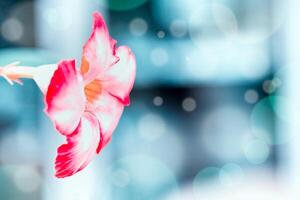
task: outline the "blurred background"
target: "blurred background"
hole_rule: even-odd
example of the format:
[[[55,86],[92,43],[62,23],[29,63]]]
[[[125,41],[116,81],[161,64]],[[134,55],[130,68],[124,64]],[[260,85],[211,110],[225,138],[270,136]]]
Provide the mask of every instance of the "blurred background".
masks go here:
[[[54,177],[54,161],[57,148],[65,139],[55,132],[50,120],[43,113],[43,98],[33,81],[25,80],[24,85],[10,86],[4,79],[0,79],[0,199],[19,200],[195,200],[287,200],[296,200],[300,198],[300,111],[299,107],[300,95],[297,90],[300,85],[298,75],[300,71],[300,2],[296,0],[116,0],[0,0],[0,66],[19,60],[22,65],[38,65],[58,62],[62,59],[75,58],[80,61],[82,47],[91,33],[92,12],[98,9],[105,17],[112,37],[117,40],[119,45],[128,45],[137,57],[137,78],[131,97],[131,106],[126,109],[110,143],[85,170],[72,177],[60,180]]]

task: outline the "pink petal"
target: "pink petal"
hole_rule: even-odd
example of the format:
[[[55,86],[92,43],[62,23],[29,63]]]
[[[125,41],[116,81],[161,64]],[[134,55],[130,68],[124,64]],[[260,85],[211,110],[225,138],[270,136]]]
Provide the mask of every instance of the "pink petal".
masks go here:
[[[34,72],[33,78],[36,83],[39,87],[43,93],[44,94],[46,94],[48,87],[50,83],[52,77],[55,71],[58,67],[58,65],[54,64],[52,65],[44,65],[36,68],[36,69]]]
[[[72,134],[67,136],[67,143],[60,146],[57,151],[58,154],[56,158],[55,167],[56,172],[55,177],[62,178],[70,176],[78,172],[84,168],[90,163],[92,159],[96,154],[96,150],[100,141],[100,132],[99,123],[96,117],[92,113],[85,112],[83,117],[79,125],[76,129]]]
[[[92,112],[96,115],[98,120],[99,120],[102,138],[100,139],[102,140],[98,147],[97,152],[98,153],[99,153],[101,149],[105,146],[110,139],[112,134],[116,127],[122,114],[124,107],[124,105],[116,98],[112,96],[107,92],[103,91],[96,101],[89,107],[87,107],[87,110],[92,110]]]
[[[84,45],[83,50],[83,55],[82,62],[81,71],[84,77],[84,80],[87,84],[91,81],[106,68],[119,60],[115,56],[115,49],[116,41],[111,38],[104,20],[100,13],[96,12],[93,14],[94,20],[93,30],[88,42]]]
[[[62,61],[59,65],[52,78],[47,91],[45,100],[46,106],[45,111],[54,123],[56,128],[61,134],[66,135],[71,134],[75,130],[79,123],[80,119],[85,107],[85,97],[83,87],[82,77],[75,67],[75,63],[74,59],[69,61]]]
[[[136,65],[135,56],[134,56],[129,48],[125,46],[120,46],[116,51],[116,56],[118,56],[120,60],[117,63],[106,70],[103,75],[100,79],[102,79],[102,84],[104,89],[114,96],[115,96],[121,100],[124,104],[125,105],[129,105],[130,102],[129,97],[130,92],[132,89],[135,80],[136,72]]]

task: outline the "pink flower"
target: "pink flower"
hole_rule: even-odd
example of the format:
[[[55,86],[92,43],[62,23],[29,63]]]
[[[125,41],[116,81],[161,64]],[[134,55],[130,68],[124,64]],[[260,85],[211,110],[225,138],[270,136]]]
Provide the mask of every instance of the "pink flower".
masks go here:
[[[101,15],[97,11],[94,15],[94,21],[93,30],[88,42],[84,45],[81,66],[79,71],[76,67],[75,60],[66,60],[62,61],[57,65],[42,66],[37,68],[30,68],[31,72],[28,72],[29,68],[15,67],[11,67],[3,68],[0,74],[8,79],[17,80],[21,77],[33,78],[39,86],[45,95],[45,102],[46,106],[45,111],[54,124],[59,133],[66,137],[66,144],[61,145],[57,150],[57,155],[55,163],[56,177],[61,178],[70,176],[78,172],[87,166],[95,155],[108,143],[118,123],[125,106],[129,105],[129,95],[134,83],[136,67],[135,58],[131,51],[128,47],[124,46],[116,48],[116,41],[110,37],[107,27]]]

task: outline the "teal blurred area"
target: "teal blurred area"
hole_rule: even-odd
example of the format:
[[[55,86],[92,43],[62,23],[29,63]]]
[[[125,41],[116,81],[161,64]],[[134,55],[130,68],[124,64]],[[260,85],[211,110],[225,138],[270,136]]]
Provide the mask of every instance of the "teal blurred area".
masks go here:
[[[56,131],[44,112],[43,95],[32,80],[25,80],[23,85],[9,85],[4,78],[0,78],[0,199],[23,200],[158,200],[240,200],[255,199],[268,200],[299,200],[300,171],[299,146],[300,113],[299,107],[300,97],[297,91],[299,84],[300,48],[298,20],[300,3],[296,0],[184,0],[43,0],[1,0],[0,8],[0,67],[18,61],[23,66],[37,66],[47,64],[54,64],[66,59],[75,59],[79,67],[82,47],[87,40],[91,31],[93,10],[101,12],[106,20],[112,37],[118,41],[117,45],[128,45],[134,53],[137,61],[137,77],[131,96],[131,106],[126,108],[110,143],[93,161],[87,168],[70,178],[58,179],[54,177],[54,164],[57,147],[66,141]]]
[[[40,49],[35,47],[27,48],[21,47],[17,47],[19,48],[9,48],[1,49],[0,52],[0,65],[3,66],[7,65],[9,63],[17,62],[16,61],[25,66],[36,66],[43,65],[49,63],[57,63],[60,59],[58,55],[54,55],[56,54],[51,51],[48,51],[44,49]]]

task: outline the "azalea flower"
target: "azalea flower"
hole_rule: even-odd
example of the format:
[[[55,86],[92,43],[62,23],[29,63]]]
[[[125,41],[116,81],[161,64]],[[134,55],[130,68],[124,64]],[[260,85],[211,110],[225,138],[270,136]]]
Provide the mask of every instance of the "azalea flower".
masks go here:
[[[130,104],[129,96],[135,80],[136,66],[135,57],[129,48],[125,46],[116,47],[116,41],[110,37],[107,27],[103,18],[97,11],[94,15],[94,22],[92,34],[86,44],[84,45],[80,69],[76,68],[75,60],[64,60],[57,64],[34,67],[26,67],[16,66],[16,62],[0,69],[0,74],[12,84],[15,82],[21,83],[19,78],[30,78],[35,81],[45,96],[45,111],[54,124],[57,131],[61,134],[66,137],[66,144],[61,145],[57,150],[57,155],[55,163],[56,177],[61,178],[70,176],[78,172],[87,166],[95,155],[108,143],[118,123],[124,108]]]

